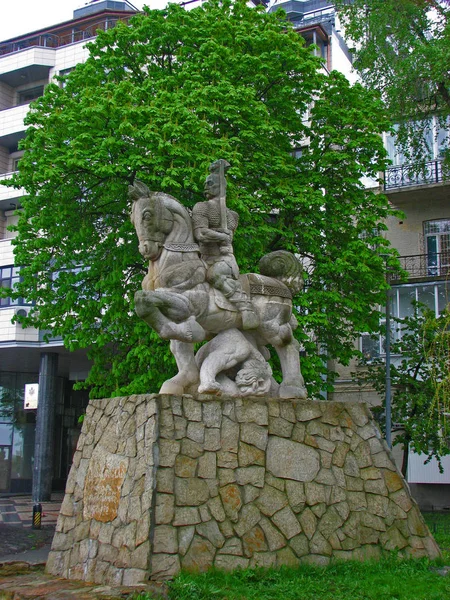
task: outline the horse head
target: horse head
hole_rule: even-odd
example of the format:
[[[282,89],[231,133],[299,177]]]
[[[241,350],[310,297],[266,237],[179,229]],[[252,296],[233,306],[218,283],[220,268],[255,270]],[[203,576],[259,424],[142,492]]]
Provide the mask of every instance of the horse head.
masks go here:
[[[159,192],[151,192],[145,184],[137,180],[134,185],[129,186],[129,196],[133,202],[131,214],[131,220],[135,228],[139,242],[139,251],[146,260],[154,261],[158,259],[163,248],[166,237],[171,232],[174,222],[174,217],[172,213],[165,204],[164,200],[167,195]]]

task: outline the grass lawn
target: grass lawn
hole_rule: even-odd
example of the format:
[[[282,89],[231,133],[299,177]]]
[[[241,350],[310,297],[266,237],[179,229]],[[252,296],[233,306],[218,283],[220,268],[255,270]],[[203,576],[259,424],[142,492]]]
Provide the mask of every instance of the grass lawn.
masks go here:
[[[401,561],[393,558],[376,563],[340,563],[324,568],[313,567],[304,565],[297,568],[284,568],[277,570],[242,571],[229,574],[223,572],[200,574],[195,576],[182,573],[170,586],[169,596],[171,600],[346,600],[450,600],[450,576],[443,577],[430,567],[429,561]]]

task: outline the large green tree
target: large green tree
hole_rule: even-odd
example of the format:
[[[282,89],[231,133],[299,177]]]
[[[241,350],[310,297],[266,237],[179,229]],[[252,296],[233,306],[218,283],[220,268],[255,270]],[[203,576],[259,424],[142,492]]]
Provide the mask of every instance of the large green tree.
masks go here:
[[[339,73],[325,75],[320,61],[286,22],[282,13],[268,14],[262,9],[248,8],[243,0],[218,2],[213,0],[189,12],[174,4],[163,11],[148,11],[99,35],[89,46],[90,57],[67,77],[47,87],[44,96],[31,107],[20,170],[11,185],[26,188],[15,244],[16,262],[22,266],[22,281],[13,293],[35,302],[27,321],[62,336],[69,349],[88,347],[95,364],[88,381],[95,396],[156,390],[174,366],[166,344],[133,314],[133,297],[146,271],[129,218],[127,187],[137,177],[152,189],[169,192],[189,207],[201,199],[208,164],[219,157],[229,160],[227,203],[241,215],[234,249],[242,271],[253,269],[264,252],[284,248],[298,253],[308,266],[307,288],[294,300],[300,325],[297,334],[306,350],[302,368],[312,394],[319,389],[325,358],[334,357],[346,363],[354,353],[353,337],[360,331],[376,331],[380,319],[376,306],[384,296],[384,261],[377,252],[384,243],[380,224],[390,211],[385,197],[366,190],[360,180],[363,174],[376,178],[386,164],[380,134],[388,125],[380,102],[359,85],[351,86]],[[300,158],[293,150],[303,147]]]
[[[419,166],[432,157],[433,137],[430,116],[437,116],[442,129],[447,129],[450,110],[450,4],[447,0],[335,0],[349,43],[353,42],[354,64],[366,86],[380,93],[388,109],[392,122],[399,125],[397,134],[398,144],[406,158]],[[447,150],[445,158],[447,166],[450,165],[450,157]]]

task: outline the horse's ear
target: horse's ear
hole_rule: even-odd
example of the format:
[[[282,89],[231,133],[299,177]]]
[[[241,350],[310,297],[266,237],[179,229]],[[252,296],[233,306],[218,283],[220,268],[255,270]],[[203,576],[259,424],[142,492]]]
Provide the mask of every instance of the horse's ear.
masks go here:
[[[134,185],[128,185],[128,195],[131,200],[135,201],[142,197],[146,197],[149,196],[150,192],[149,188],[142,182],[136,179]]]

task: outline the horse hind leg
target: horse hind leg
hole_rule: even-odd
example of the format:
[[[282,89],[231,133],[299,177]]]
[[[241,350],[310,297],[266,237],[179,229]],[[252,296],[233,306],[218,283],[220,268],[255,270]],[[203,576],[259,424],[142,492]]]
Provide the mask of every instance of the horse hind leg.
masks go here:
[[[307,399],[307,393],[300,367],[299,344],[295,338],[291,335],[291,341],[286,344],[282,343],[278,345],[273,343],[280,360],[282,371],[283,379],[279,389],[279,397],[284,398],[294,398]]]

